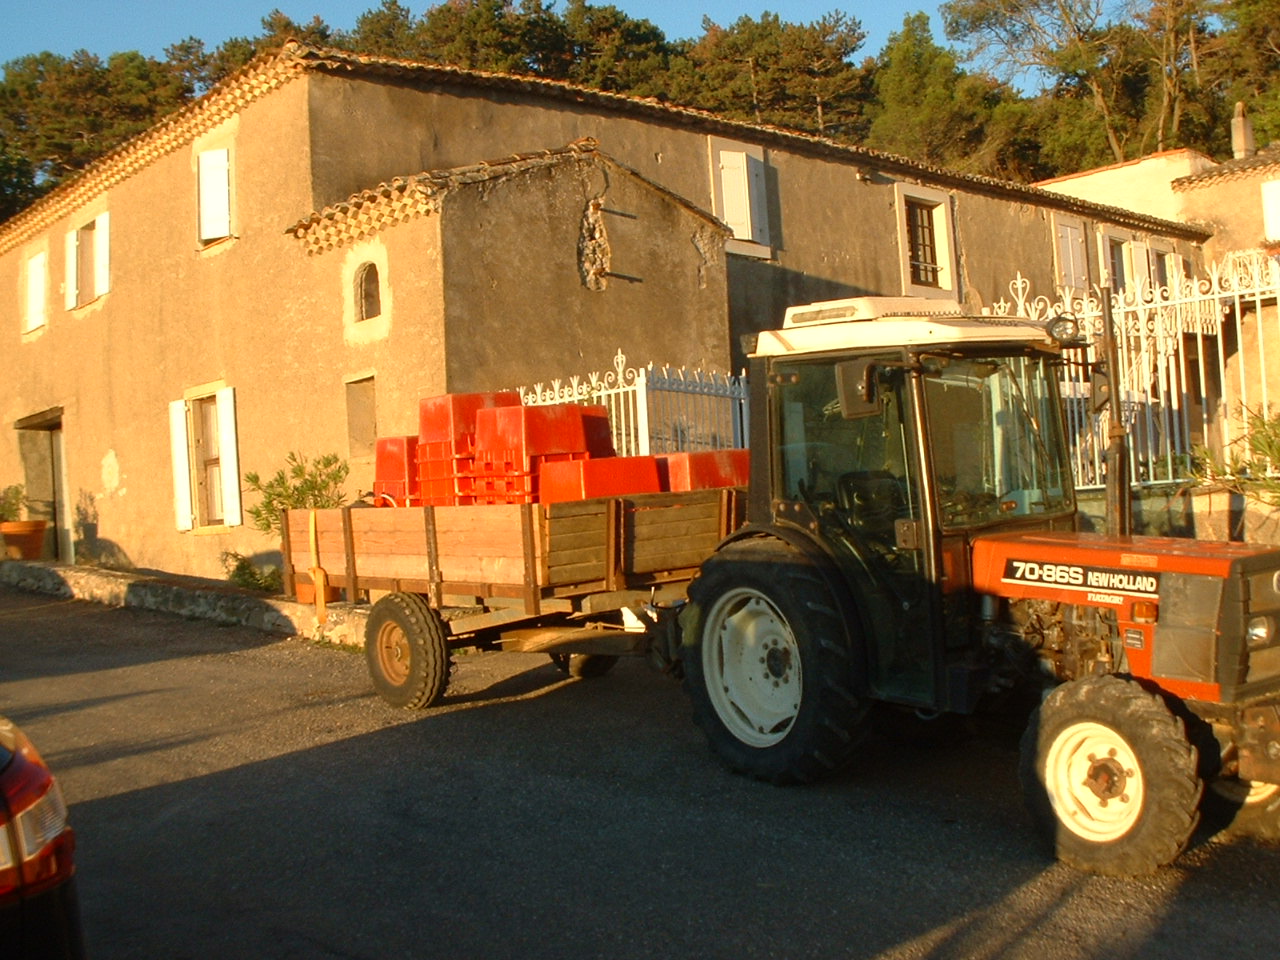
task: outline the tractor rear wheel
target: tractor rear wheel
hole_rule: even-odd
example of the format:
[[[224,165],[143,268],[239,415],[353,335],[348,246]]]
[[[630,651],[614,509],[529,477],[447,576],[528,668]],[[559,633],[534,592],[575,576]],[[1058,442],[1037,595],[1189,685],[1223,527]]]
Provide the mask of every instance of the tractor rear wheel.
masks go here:
[[[808,782],[837,769],[851,759],[862,734],[867,704],[855,694],[856,654],[828,586],[812,561],[777,541],[758,541],[734,543],[707,560],[689,590],[690,601],[682,614],[684,685],[692,701],[694,720],[702,728],[715,752],[732,770],[775,783]]]
[[[390,705],[412,709],[424,708],[433,704],[445,693],[452,664],[444,624],[437,612],[418,594],[392,593],[380,599],[370,611],[365,630],[366,661],[375,690]]]
[[[1033,714],[1022,740],[1021,779],[1029,811],[1061,861],[1088,872],[1122,876],[1149,873],[1175,859],[1186,845],[1198,821],[1202,783],[1197,774],[1197,751],[1187,739],[1185,727],[1160,698],[1130,680],[1102,675],[1069,682],[1057,687]]]

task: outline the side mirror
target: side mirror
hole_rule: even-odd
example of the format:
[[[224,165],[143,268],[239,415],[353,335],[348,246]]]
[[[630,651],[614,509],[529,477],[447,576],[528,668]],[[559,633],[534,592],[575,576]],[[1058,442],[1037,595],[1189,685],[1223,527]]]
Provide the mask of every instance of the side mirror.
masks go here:
[[[879,414],[880,406],[876,389],[876,363],[870,358],[862,358],[838,363],[835,368],[839,405],[842,418],[851,419]]]
[[[1109,374],[1106,370],[1095,366],[1090,376],[1090,404],[1091,412],[1096,414],[1102,411],[1111,399],[1112,388]]]

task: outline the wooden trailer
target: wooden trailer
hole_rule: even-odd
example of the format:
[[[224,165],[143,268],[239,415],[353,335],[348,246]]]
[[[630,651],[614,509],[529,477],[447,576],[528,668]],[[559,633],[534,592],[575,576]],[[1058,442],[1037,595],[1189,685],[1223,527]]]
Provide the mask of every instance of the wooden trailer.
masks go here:
[[[581,675],[607,671],[619,655],[643,654],[650,648],[645,604],[677,601],[703,560],[744,521],[745,499],[740,487],[676,493],[643,494],[550,504],[514,504],[286,511],[283,536],[285,591],[294,594],[298,585],[319,583],[342,589],[351,603],[377,596],[366,627],[366,654],[374,685],[387,701],[409,707],[427,706],[444,693],[454,647],[475,646],[546,652],[561,666]]]

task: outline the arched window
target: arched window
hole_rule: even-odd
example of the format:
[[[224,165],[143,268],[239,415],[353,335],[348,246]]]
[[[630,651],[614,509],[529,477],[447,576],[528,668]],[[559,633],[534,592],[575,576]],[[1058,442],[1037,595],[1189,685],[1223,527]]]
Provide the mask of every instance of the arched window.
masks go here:
[[[375,263],[368,262],[361,265],[356,274],[355,283],[355,297],[358,321],[366,320],[378,317],[381,313],[380,283],[378,269]]]

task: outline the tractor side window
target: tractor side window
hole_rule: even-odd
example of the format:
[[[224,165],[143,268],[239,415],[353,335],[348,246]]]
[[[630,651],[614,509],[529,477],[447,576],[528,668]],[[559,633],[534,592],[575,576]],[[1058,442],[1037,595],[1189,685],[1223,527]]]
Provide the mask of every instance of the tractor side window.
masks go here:
[[[834,362],[813,362],[778,366],[775,379],[780,395],[781,471],[781,497],[806,502],[817,515],[833,517],[863,552],[895,573],[918,572],[920,563],[919,550],[898,550],[898,521],[918,517],[918,494],[910,442],[910,421],[905,404],[905,377],[900,356],[885,356],[885,366],[875,367],[877,410],[845,419],[841,410]]]
[[[1008,518],[1070,509],[1072,495],[1065,449],[1050,385],[1053,374],[1042,359],[1015,356],[990,358],[926,358],[925,396],[930,425],[930,449],[943,527],[980,525]]]

